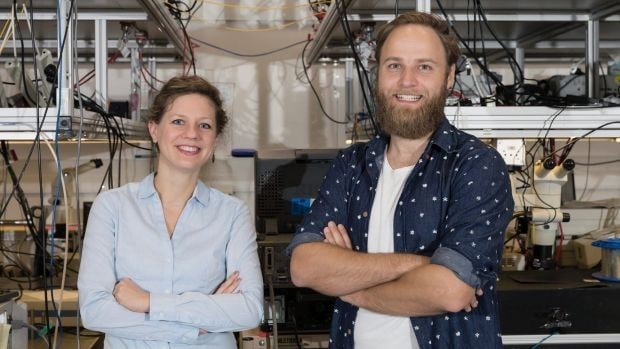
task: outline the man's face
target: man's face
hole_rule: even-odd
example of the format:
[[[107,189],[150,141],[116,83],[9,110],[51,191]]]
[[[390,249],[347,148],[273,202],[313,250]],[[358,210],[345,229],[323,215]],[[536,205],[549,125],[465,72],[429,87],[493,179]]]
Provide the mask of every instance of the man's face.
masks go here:
[[[419,25],[406,25],[394,29],[383,45],[378,70],[377,84],[375,94],[377,101],[377,115],[383,130],[388,134],[410,139],[415,139],[429,136],[437,127],[443,118],[443,111],[446,97],[447,87],[454,79],[454,67],[448,67],[444,48],[438,36],[432,29]]]

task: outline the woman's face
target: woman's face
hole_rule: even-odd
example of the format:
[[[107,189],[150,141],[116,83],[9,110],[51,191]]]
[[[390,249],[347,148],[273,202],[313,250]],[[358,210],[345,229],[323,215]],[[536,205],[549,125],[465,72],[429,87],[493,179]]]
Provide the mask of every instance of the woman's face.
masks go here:
[[[159,162],[158,167],[165,166],[171,170],[194,171],[198,172],[213,154],[217,138],[216,123],[216,113],[213,103],[208,97],[198,94],[187,94],[175,98],[162,117],[158,124],[151,120],[148,125],[150,135],[154,142],[158,144],[159,150]]]

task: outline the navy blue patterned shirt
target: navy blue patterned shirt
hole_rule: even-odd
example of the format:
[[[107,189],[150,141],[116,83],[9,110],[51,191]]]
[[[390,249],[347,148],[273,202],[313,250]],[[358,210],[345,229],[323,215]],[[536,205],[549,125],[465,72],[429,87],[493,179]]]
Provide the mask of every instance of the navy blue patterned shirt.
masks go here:
[[[496,150],[474,137],[455,128],[444,118],[406,182],[398,203],[394,218],[394,252],[399,253],[414,253],[431,257],[431,263],[440,264],[450,269],[462,280],[473,287],[482,287],[484,291],[477,308],[470,312],[447,313],[434,316],[410,318],[420,348],[501,348],[496,283],[503,247],[504,231],[512,216],[514,206],[507,169],[503,160]],[[367,143],[354,145],[339,153],[327,174],[309,213],[298,228],[288,249],[289,254],[298,244],[324,240],[322,230],[330,220],[345,225],[348,229],[353,248],[361,252],[367,252],[368,228],[375,191],[389,138],[380,136]],[[358,308],[337,298],[334,309],[330,339],[330,348],[346,349],[355,347],[353,332]]]

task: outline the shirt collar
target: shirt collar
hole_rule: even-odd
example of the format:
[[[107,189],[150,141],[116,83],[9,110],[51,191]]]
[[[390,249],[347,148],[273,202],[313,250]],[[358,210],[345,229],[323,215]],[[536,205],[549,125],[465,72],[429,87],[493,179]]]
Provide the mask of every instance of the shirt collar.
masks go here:
[[[140,182],[139,185],[138,195],[140,199],[145,199],[157,194],[154,184],[154,173],[151,173]],[[199,180],[190,199],[190,201],[195,199],[203,205],[207,205],[210,196],[210,192],[209,188],[203,182]]]
[[[458,136],[460,135],[460,131],[450,124],[448,120],[444,117],[438,128],[432,136],[429,143],[433,145],[437,146],[447,153],[453,152],[457,150],[458,140]]]
[[[437,146],[447,153],[453,152],[457,150],[459,130],[449,123],[449,121],[444,117],[437,129],[433,134],[429,142],[432,145]],[[380,134],[376,136],[374,140],[368,143],[366,148],[367,160],[372,160],[380,169],[383,163],[383,159],[386,147],[389,142],[390,136],[381,131]]]
[[[383,165],[384,158],[386,148],[389,141],[389,136],[381,131],[375,138],[366,144],[366,152],[365,150],[366,163],[370,165],[367,169],[371,175],[378,176]],[[372,163],[375,166],[371,166]]]

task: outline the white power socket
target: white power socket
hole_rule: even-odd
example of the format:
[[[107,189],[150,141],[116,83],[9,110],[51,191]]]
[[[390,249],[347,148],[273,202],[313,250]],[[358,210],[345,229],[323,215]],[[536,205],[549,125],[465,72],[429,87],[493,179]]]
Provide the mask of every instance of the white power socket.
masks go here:
[[[498,139],[496,148],[505,161],[506,165],[513,166],[525,166],[525,144],[524,140],[520,139]]]

